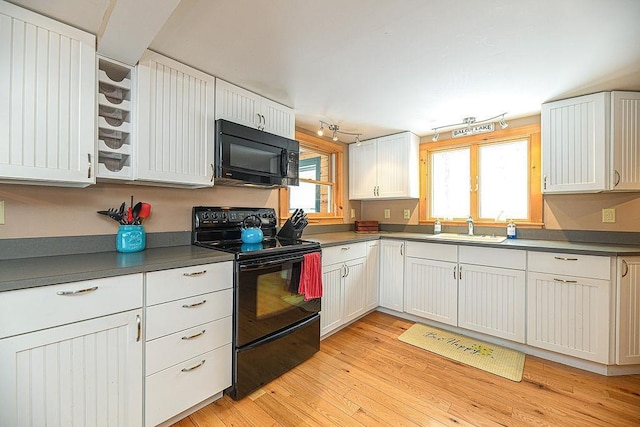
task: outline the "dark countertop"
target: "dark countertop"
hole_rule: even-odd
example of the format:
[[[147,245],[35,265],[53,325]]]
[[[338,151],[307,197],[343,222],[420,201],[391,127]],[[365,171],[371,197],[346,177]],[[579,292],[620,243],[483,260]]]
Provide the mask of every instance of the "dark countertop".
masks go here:
[[[135,253],[104,252],[84,254],[23,258],[0,261],[0,292],[107,277],[234,260],[233,254],[189,245],[148,249]],[[640,255],[640,247],[635,246],[588,243],[575,243],[563,241],[508,239],[501,243],[471,242],[452,240],[434,240],[429,238],[429,234],[398,232],[364,233],[346,232],[303,235],[304,239],[318,242],[324,247],[375,240],[382,238],[435,243],[492,247],[499,248],[607,256],[629,256]]]
[[[232,254],[210,249],[189,245],[149,249],[134,253],[103,252],[97,253],[27,258],[0,261],[0,292],[42,286],[137,273],[227,261],[235,259]]]
[[[435,243],[514,249],[530,250],[542,252],[559,252],[589,255],[612,256],[635,256],[640,255],[640,246],[569,242],[565,241],[533,240],[529,239],[507,239],[501,243],[483,242],[474,242],[455,240],[431,239],[429,234],[393,232],[367,233],[345,232],[332,233],[303,236],[304,239],[319,242],[322,247],[327,247],[373,240],[384,238]]]

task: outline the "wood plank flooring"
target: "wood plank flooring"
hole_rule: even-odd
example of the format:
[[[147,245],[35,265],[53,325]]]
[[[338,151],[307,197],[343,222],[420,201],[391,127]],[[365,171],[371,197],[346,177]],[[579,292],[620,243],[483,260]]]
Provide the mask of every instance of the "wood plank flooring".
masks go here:
[[[273,381],[243,400],[236,402],[226,396],[175,424],[180,427],[229,426],[423,426],[427,425],[520,426],[640,426],[640,375],[606,377],[527,355],[522,383],[517,383],[453,361],[399,341],[397,337],[414,323],[387,314],[373,312],[354,324],[322,341],[320,351],[313,358]]]

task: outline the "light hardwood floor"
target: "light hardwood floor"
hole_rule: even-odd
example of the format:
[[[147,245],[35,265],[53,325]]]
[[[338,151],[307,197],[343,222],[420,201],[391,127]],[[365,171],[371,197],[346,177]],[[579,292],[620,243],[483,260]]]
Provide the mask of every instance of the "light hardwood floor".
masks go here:
[[[177,423],[178,427],[233,426],[345,426],[503,425],[510,426],[530,425],[577,426],[640,426],[640,375],[613,377],[602,376],[527,355],[522,383],[518,383],[472,368],[398,341],[397,337],[414,323],[375,311],[352,325],[322,341],[320,351],[313,358],[273,381],[243,400],[236,402],[226,396]]]

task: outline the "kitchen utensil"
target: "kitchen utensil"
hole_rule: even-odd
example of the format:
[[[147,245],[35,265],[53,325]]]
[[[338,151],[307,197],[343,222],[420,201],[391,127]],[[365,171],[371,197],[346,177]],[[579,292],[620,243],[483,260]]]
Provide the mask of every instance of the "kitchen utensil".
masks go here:
[[[264,235],[261,229],[261,219],[256,215],[249,215],[242,221],[241,232],[241,239],[243,243],[258,243],[262,242]]]
[[[141,205],[140,210],[138,214],[138,218],[136,224],[137,225],[141,224],[142,220],[147,218],[150,215],[151,211],[151,205],[143,202]]]
[[[143,203],[139,202],[133,207],[132,212],[132,224],[134,224],[138,222],[139,213],[141,208],[142,204]]]
[[[114,208],[111,208],[105,211],[97,211],[98,214],[100,214],[108,216],[116,221],[120,222],[121,221],[121,217],[118,211]]]

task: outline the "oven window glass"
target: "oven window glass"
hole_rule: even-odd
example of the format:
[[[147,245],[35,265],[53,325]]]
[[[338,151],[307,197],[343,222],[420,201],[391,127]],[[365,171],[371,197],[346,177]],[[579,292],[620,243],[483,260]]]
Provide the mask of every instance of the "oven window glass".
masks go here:
[[[302,262],[298,259],[297,261],[284,261],[275,265],[271,262],[260,265],[240,266],[237,287],[237,320],[238,342],[239,346],[249,343],[283,329],[312,316],[320,310],[320,299],[305,301],[303,296],[298,294],[298,289]]]

